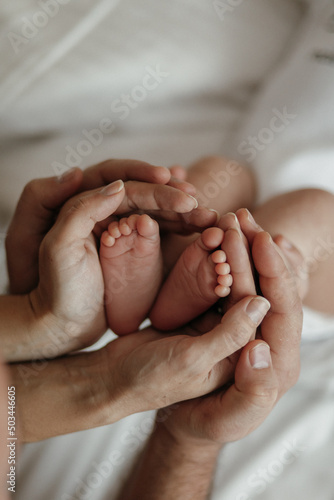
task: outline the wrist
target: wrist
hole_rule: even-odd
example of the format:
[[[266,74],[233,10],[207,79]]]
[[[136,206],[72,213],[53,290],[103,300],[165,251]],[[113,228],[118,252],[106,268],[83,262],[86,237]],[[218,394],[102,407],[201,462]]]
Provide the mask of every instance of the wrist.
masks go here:
[[[195,499],[202,500],[208,498],[215,469],[218,452],[195,446],[187,441],[181,442],[175,438],[158,418],[155,427],[136,466],[119,498],[126,500],[140,499],[145,500],[156,498],[162,499],[181,498],[185,500]]]
[[[13,362],[34,359],[41,357],[37,354],[38,346],[38,340],[42,335],[42,327],[37,319],[32,306],[29,295],[8,295],[1,297],[0,308],[1,323],[0,328],[1,350],[6,361]]]
[[[177,431],[171,430],[166,422],[159,422],[159,414],[158,412],[156,430],[159,435],[159,439],[163,441],[165,445],[172,449],[177,453],[186,456],[191,457],[192,461],[199,463],[206,463],[209,461],[215,462],[219,453],[221,448],[221,444],[213,441],[193,437],[178,430]]]
[[[100,350],[99,351],[67,356],[59,359],[43,362],[42,368],[32,363],[22,363],[10,365],[12,381],[16,388],[21,439],[24,442],[33,442],[69,433],[86,430],[110,424],[123,417],[122,400],[117,394],[112,398],[109,381],[106,377],[107,372],[104,367],[106,360]]]
[[[28,295],[31,313],[33,319],[30,326],[31,335],[33,339],[34,351],[30,359],[42,359],[55,358],[65,353],[63,347],[65,344],[64,334],[62,335],[56,319],[46,305],[38,287],[32,291]]]
[[[33,340],[34,347],[34,351],[29,359],[53,359],[72,352],[77,351],[87,346],[87,344],[84,344],[78,336],[79,329],[76,325],[75,321],[63,320],[61,312],[55,314],[50,308],[44,299],[45,294],[39,287],[29,293],[29,301],[31,310],[31,314],[33,318],[30,329]]]

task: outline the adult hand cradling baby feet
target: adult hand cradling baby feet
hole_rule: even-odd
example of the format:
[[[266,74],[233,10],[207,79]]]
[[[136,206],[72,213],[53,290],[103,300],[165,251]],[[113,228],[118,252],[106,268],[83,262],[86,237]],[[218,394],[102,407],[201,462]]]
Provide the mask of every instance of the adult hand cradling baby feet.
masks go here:
[[[113,160],[93,167],[84,172],[75,169],[59,182],[56,178],[33,181],[24,191],[9,231],[7,241],[8,266],[12,291],[17,294],[6,297],[3,306],[22,311],[14,318],[17,323],[15,336],[6,335],[10,319],[4,314],[2,348],[8,361],[17,361],[56,357],[92,344],[106,331],[107,321],[119,334],[127,334],[95,352],[50,360],[42,372],[22,380],[22,370],[29,370],[30,363],[12,365],[12,375],[16,384],[23,416],[23,439],[30,441],[114,422],[134,412],[159,408],[176,402],[200,397],[231,382],[236,366],[244,360],[239,351],[255,337],[257,328],[268,311],[271,303],[256,294],[249,248],[253,243],[234,214],[223,215],[217,228],[217,212],[197,206],[195,186],[185,180],[173,178],[168,170],[139,162]],[[136,331],[147,314],[156,328]],[[278,395],[272,376],[270,405]],[[211,309],[218,302],[224,317]],[[59,407],[55,393],[60,393],[64,403]],[[177,242],[174,253],[170,251],[171,242]],[[43,400],[44,412],[37,402]],[[46,383],[49,388],[47,395],[43,389]],[[271,409],[267,406],[261,418]],[[36,405],[31,404],[31,393]],[[122,285],[118,290],[115,281]],[[197,234],[186,236],[195,230]]]
[[[19,203],[12,223],[9,229],[6,243],[11,292],[18,294],[14,300],[24,307],[24,320],[17,334],[24,341],[13,343],[11,337],[5,333],[2,340],[4,353],[7,359],[14,361],[58,356],[64,353],[90,345],[105,332],[107,325],[104,312],[104,288],[95,235],[99,235],[104,228],[96,225],[114,213],[120,214],[138,210],[157,211],[162,220],[166,214],[170,223],[171,213],[175,213],[175,224],[182,223],[182,215],[193,211],[198,202],[187,191],[194,193],[194,188],[186,182],[175,182],[167,169],[129,160],[113,160],[93,167],[82,173],[78,168],[70,172],[59,181],[55,178],[32,181],[25,189]],[[200,212],[200,224],[208,225],[216,220],[216,214],[202,208]],[[76,192],[80,192],[62,207],[55,223],[54,218],[65,200]],[[90,187],[96,188],[88,192],[80,191]],[[110,185],[104,186],[110,181],[115,181]],[[4,320],[4,332],[7,327]],[[102,184],[102,188],[95,187]]]

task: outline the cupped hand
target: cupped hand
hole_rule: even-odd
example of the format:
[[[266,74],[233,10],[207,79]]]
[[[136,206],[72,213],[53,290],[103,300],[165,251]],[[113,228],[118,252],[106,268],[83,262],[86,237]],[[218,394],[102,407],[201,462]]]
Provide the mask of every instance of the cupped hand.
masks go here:
[[[249,243],[255,268],[259,276],[259,281],[262,293],[270,301],[271,309],[261,323],[260,338],[249,343],[243,350],[236,366],[234,380],[231,385],[204,398],[199,398],[181,403],[176,409],[171,410],[169,418],[165,420],[163,424],[172,437],[182,443],[219,448],[222,444],[242,438],[261,424],[273,408],[277,400],[297,381],[299,373],[299,349],[302,324],[302,305],[291,275],[277,247],[273,242],[269,234],[265,232],[248,217],[248,212],[244,210],[237,213],[241,228]]]
[[[126,414],[158,408],[186,399],[190,399],[209,393],[226,383],[231,378],[231,364],[227,358],[247,343],[268,310],[268,302],[258,296],[251,296],[243,299],[233,306],[221,319],[220,323],[202,335],[197,336],[194,330],[190,336],[189,328],[171,333],[162,334],[150,329],[116,339],[107,346],[108,353],[107,358],[111,360],[109,369],[111,388],[111,396],[117,393],[128,395]]]
[[[40,337],[34,338],[34,342],[42,353],[46,348],[48,343],[58,344],[58,355],[90,345],[106,331],[107,327],[104,308],[104,284],[93,230],[97,222],[101,221],[116,211],[124,198],[125,192],[123,181],[119,180],[102,189],[98,189],[78,195],[67,202],[63,207],[54,225],[42,241],[39,253],[39,285],[29,294],[36,321],[37,327]]]
[[[118,179],[126,181],[126,194],[118,213],[123,214],[133,211],[146,210],[156,214],[157,218],[162,221],[166,219],[168,224],[172,221],[173,228],[179,230],[186,226],[185,220],[188,216],[190,224],[201,227],[207,227],[216,221],[216,214],[206,209],[192,210],[197,203],[190,197],[195,194],[192,184],[173,178],[167,168],[154,166],[146,163],[133,160],[109,160],[89,168],[83,172],[77,168],[67,171],[62,178],[55,177],[35,180],[30,182],[25,188],[19,201],[6,238],[7,264],[10,282],[10,292],[16,294],[22,294],[27,293],[37,286],[39,278],[38,269],[38,255],[41,242],[54,223],[61,207],[72,195],[106,185]]]

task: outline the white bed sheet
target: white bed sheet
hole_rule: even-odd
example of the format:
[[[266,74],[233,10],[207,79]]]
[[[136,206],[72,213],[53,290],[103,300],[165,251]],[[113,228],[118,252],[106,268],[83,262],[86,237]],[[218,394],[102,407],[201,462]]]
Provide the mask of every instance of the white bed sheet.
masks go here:
[[[206,66],[207,74],[202,75],[196,59],[188,61],[185,52],[181,52],[179,63],[185,65],[190,73],[198,78],[193,94],[187,95],[189,80],[170,80],[165,88],[161,88],[130,121],[119,122],[117,132],[111,141],[107,140],[83,161],[83,166],[110,156],[131,156],[168,165],[175,161],[186,162],[207,153],[233,153],[230,131],[235,129],[247,110],[246,102],[254,95],[254,90],[271,71],[274,62],[281,57],[291,33],[296,30],[299,15],[292,2],[255,0],[251,4],[244,2],[222,23],[204,8],[202,18],[214,22],[214,30],[222,30],[222,67],[217,73],[217,66]],[[334,362],[334,327],[329,319],[324,335],[313,341],[304,342],[302,349],[302,370],[299,383],[284,397],[262,427],[243,441],[226,446],[220,456],[212,496],[213,500],[279,500],[283,498],[297,500],[333,500],[332,467],[334,455]],[[52,72],[41,73],[30,88],[19,89],[9,107],[3,110],[2,143],[4,147],[1,168],[2,183],[0,189],[2,210],[8,217],[25,182],[35,176],[52,175],[52,160],[61,159],[66,145],[76,145],[82,136],[78,130],[95,126],[97,119],[110,115],[104,111],[113,99],[129,88],[128,81],[135,85],[142,76],[145,65],[156,63],[156,51],[144,40],[145,62],[136,64],[131,72],[124,71],[121,58],[112,60],[124,78],[112,93],[106,93],[106,87],[112,83],[110,74],[100,80],[101,87],[97,94],[89,94],[90,88],[83,71],[87,56],[91,63],[89,44],[81,52],[73,51],[62,66],[55,65]],[[118,489],[126,477],[148,434],[153,421],[154,412],[130,416],[111,426],[56,438],[22,447],[19,478],[15,498],[19,500],[115,500]],[[248,47],[238,47],[239,57],[245,57],[244,72],[238,73],[225,57],[224,42],[237,28],[237,20],[245,30],[254,23],[255,29],[248,31]],[[56,87],[62,88],[63,80],[77,72],[77,78],[70,82],[70,95],[75,104],[85,94],[85,106],[69,106],[66,124],[61,113],[69,103],[62,101],[62,95],[68,95],[69,87],[63,93],[49,92]],[[162,67],[179,71],[172,58],[173,47],[164,42],[161,46]],[[74,3],[68,8],[82,19],[89,11],[91,4],[84,0],[79,4]],[[115,5],[119,26],[123,26],[125,13],[136,4],[127,0],[122,3],[124,12]],[[29,50],[45,37],[54,36],[54,25],[50,22],[49,29],[42,32],[25,50]],[[217,50],[216,39],[207,37],[201,57]],[[146,1],[145,7],[156,16],[164,14],[158,3]],[[226,70],[233,73],[224,92],[218,91],[219,84]],[[34,12],[35,4],[27,1],[16,4],[28,15]],[[208,98],[204,91],[210,78],[214,79],[213,98]],[[226,106],[224,96],[231,98],[231,88],[236,91],[233,110]],[[266,35],[267,50],[261,50],[263,43],[253,44],[256,35]],[[70,18],[67,10],[57,18],[65,29]],[[13,3],[7,5],[7,17],[17,20]],[[196,32],[200,27],[194,18],[189,20],[188,28]],[[173,2],[173,7],[189,8],[189,2]],[[142,16],[140,23],[152,27],[152,21]],[[97,9],[109,9],[108,2],[99,2]],[[19,57],[8,70],[21,66]],[[99,53],[94,45],[94,53],[103,61],[104,52]],[[158,23],[156,32],[159,37],[164,24]],[[204,4],[198,1],[192,3],[200,10]],[[181,97],[173,106],[173,94]],[[264,469],[267,479],[259,478]],[[133,57],[130,46],[125,49]],[[260,71],[262,80],[254,75]],[[106,30],[107,16],[102,27]],[[0,83],[8,85],[3,77]],[[122,42],[122,35],[115,44]],[[95,42],[103,45],[103,39]],[[90,106],[96,101],[96,109]]]

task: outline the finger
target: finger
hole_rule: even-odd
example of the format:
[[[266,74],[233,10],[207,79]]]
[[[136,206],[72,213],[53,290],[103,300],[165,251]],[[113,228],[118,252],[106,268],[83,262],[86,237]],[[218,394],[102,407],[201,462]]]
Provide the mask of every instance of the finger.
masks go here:
[[[295,280],[287,268],[277,246],[267,232],[260,232],[254,238],[252,253],[254,264],[259,275],[259,281],[262,293],[271,302],[271,311],[261,325],[261,336],[270,346],[272,354],[273,363],[278,373],[282,386],[282,391],[296,382],[299,374],[299,349],[302,326],[302,304],[295,284]]]
[[[151,328],[147,328],[128,335],[119,337],[113,340],[105,346],[105,350],[109,353],[108,358],[114,361],[117,357],[128,353],[134,351],[138,347],[148,342],[161,339],[165,337],[170,337],[170,333],[165,334],[158,332]]]
[[[179,213],[187,213],[198,207],[198,201],[192,196],[172,187],[166,185],[145,183],[136,181],[128,181],[126,184],[126,196],[118,210],[117,213],[124,213],[135,210],[160,210],[173,211]]]
[[[135,160],[121,159],[111,159],[88,168],[84,172],[84,176],[81,191],[91,190],[108,184],[119,179],[124,180],[122,181],[134,180],[157,184],[165,184],[169,182],[172,175],[167,167],[155,166],[145,162]]]
[[[218,440],[222,443],[238,440],[246,436],[260,425],[270,413],[277,400],[279,386],[276,374],[272,364],[269,345],[261,341],[252,341],[243,349],[236,366],[235,375],[235,383],[226,392],[215,397],[215,406],[213,414],[216,415],[215,420],[216,427],[219,428],[219,435]]]
[[[240,231],[240,225],[237,217],[234,213],[230,212],[221,216],[218,225],[225,233],[228,229],[235,229]]]
[[[263,230],[256,222],[250,212],[247,209],[244,208],[237,210],[236,215],[238,219],[241,229],[243,233],[247,239],[250,246],[252,246],[254,239],[257,234]]]
[[[171,187],[173,187],[191,195],[194,196],[196,195],[196,189],[192,184],[173,176],[172,176],[168,184]]]
[[[241,229],[241,227],[238,218],[235,213],[229,212],[229,213],[222,215],[219,220],[218,225],[225,232],[229,229],[234,229],[240,233],[242,240],[249,255],[250,255],[249,247],[247,239],[243,233]]]
[[[19,201],[13,218],[8,230],[6,241],[8,269],[11,293],[20,294],[30,292],[38,284],[38,253],[41,242],[45,235],[54,223],[55,215],[65,201],[76,193],[82,180],[82,173],[80,169],[76,168],[67,172],[61,177],[55,177],[33,180],[25,187]]]
[[[181,180],[185,181],[187,177],[187,170],[183,167],[180,165],[175,165],[171,166],[169,170],[170,170],[172,176],[180,180]]]
[[[256,328],[261,322],[271,306],[265,298],[254,296],[256,297],[247,297],[243,299],[231,308],[223,317],[220,324],[215,327],[214,329],[200,337],[196,337],[196,341],[198,345],[199,352],[205,352],[206,357],[212,360],[212,366],[231,355],[245,345],[254,334]]]
[[[161,232],[188,235],[197,232],[201,232],[207,228],[216,225],[217,217],[217,212],[214,210],[208,209],[204,207],[199,207],[186,214],[180,214],[172,211],[152,210],[145,210],[145,213],[158,222]],[[116,216],[112,216],[97,225],[94,230],[94,233],[98,238],[113,220],[118,220]],[[134,210],[124,213],[121,207],[115,212],[126,217],[134,213],[142,213],[142,210]]]
[[[224,240],[222,246],[222,250],[226,253],[227,261],[230,266],[230,273],[233,279],[233,284],[231,288],[231,292],[227,300],[228,307],[238,302],[244,297],[252,295],[256,295],[256,289],[250,260],[248,250],[242,238],[240,229],[228,229],[225,233]]]
[[[160,226],[161,230],[168,232],[175,232],[183,234],[202,231],[209,227],[216,226],[219,215],[216,211],[205,207],[199,206],[199,207],[186,214],[178,214],[171,211],[167,212],[158,211],[152,212],[149,214],[158,221]]]
[[[63,208],[56,222],[54,229],[58,234],[58,238],[61,243],[74,241],[80,239],[87,238],[93,230],[96,223],[106,218],[117,210],[125,195],[124,182],[119,180],[101,189],[79,195],[69,201]]]

